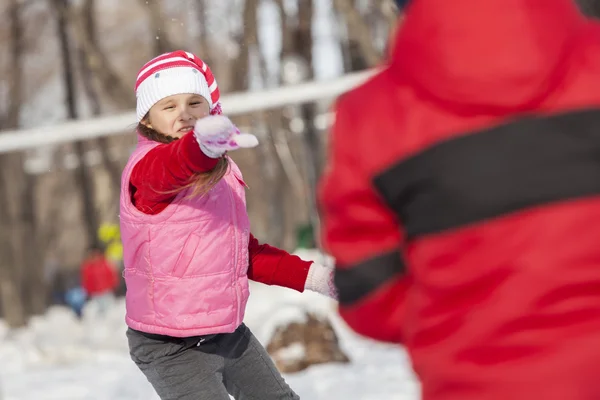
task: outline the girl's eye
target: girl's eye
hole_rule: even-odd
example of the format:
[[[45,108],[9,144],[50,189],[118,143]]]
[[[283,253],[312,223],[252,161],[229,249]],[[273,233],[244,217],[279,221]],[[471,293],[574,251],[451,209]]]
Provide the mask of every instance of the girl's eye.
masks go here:
[[[191,102],[190,105],[198,105],[202,103],[199,101],[193,101],[195,102]]]
[[[166,110],[173,109],[176,107],[174,106],[167,106],[163,109]]]

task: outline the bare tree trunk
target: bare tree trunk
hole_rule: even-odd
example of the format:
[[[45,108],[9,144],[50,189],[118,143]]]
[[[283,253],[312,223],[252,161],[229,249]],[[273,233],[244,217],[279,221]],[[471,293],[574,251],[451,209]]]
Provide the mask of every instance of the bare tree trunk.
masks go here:
[[[236,68],[232,68],[232,87],[234,91],[246,90],[248,87],[249,72],[250,56],[250,52],[256,48],[258,42],[257,11],[260,0],[246,0],[244,6],[243,14],[244,28],[241,39],[241,46],[240,53],[236,60]]]
[[[5,154],[0,159],[0,185],[1,189],[0,194],[0,249],[3,256],[0,262],[0,304],[2,308],[2,316],[10,327],[19,327],[25,325],[27,316],[24,303],[23,284],[23,258],[24,250],[21,239],[22,237],[17,218],[14,214],[14,200],[10,197],[15,195],[15,189],[19,189],[18,184],[10,173],[17,172],[22,160],[19,155]]]
[[[388,28],[388,32],[396,25],[399,18],[398,12],[397,8],[393,5],[391,1],[387,0],[379,0],[378,8],[385,21]]]
[[[36,206],[34,193],[37,182],[36,177],[25,172],[23,166],[24,158],[22,153],[11,156],[15,158],[12,167],[15,172],[7,176],[20,182],[21,190],[16,206],[15,222],[20,233],[18,249],[21,253],[15,260],[20,260],[22,268],[21,274],[23,282],[21,295],[26,316],[43,312],[46,307],[45,285],[41,273],[43,250],[39,244],[36,226]],[[22,87],[22,59],[24,44],[24,32],[21,19],[21,15],[25,5],[15,4],[11,11],[12,29],[12,40],[13,78],[11,92],[11,102],[9,123],[14,129],[19,123],[20,108],[23,102]]]
[[[355,35],[350,32],[353,27],[352,27],[346,13],[338,12],[335,18],[338,20],[336,25],[342,27],[342,31],[339,32],[340,36],[340,44],[342,53],[344,68],[344,72],[354,72],[366,69],[369,67],[369,63],[361,49],[361,47]],[[351,3],[355,2],[352,0],[346,0]],[[352,3],[350,8],[355,7]]]
[[[298,53],[309,67],[309,74],[308,79],[314,78],[314,72],[312,52],[313,45],[312,32],[313,0],[304,0],[299,9],[298,28],[296,34],[296,48]],[[302,108],[302,114],[305,121],[305,138],[309,152],[309,164],[312,165],[309,179],[314,181],[310,183],[314,185],[321,171],[321,162],[320,158],[321,148],[319,140],[314,124],[314,119],[316,115],[314,104],[304,104]]]
[[[118,107],[125,108],[132,108],[135,104],[135,99],[134,94],[130,87],[124,82],[115,70],[102,50],[97,39],[96,22],[94,16],[95,0],[86,0],[83,4],[82,9],[78,12],[73,8],[69,14],[76,33],[74,36],[90,75],[94,79],[85,79],[85,81],[90,81],[88,85],[93,85],[92,81],[98,81],[102,89]]]
[[[10,48],[11,58],[11,76],[8,80],[9,84],[9,103],[6,120],[6,128],[16,128],[19,124],[19,118],[23,100],[23,76],[22,69],[23,65],[22,56],[22,48],[23,30],[21,18],[21,6],[17,0],[12,0],[9,7],[10,16],[9,20],[11,25],[10,27],[11,37]]]
[[[2,154],[0,160],[0,255],[0,304],[3,317],[11,327],[23,326],[26,322],[26,313],[22,289],[23,279],[21,267],[24,263],[23,256],[25,250],[18,219],[18,194],[20,189],[20,178],[24,176],[22,154]],[[5,128],[14,128],[18,126],[19,114],[22,104],[22,41],[23,33],[21,17],[21,6],[17,0],[11,0],[9,6],[10,41],[11,55],[9,95],[8,99],[10,103],[6,117],[2,119],[5,123]]]
[[[205,0],[197,0],[196,5],[196,16],[200,32],[197,39],[198,45],[198,53],[203,60],[209,65],[212,65],[213,57],[212,50],[208,38],[209,37],[208,32],[206,21],[208,17],[206,9],[206,4]]]
[[[47,249],[56,249],[61,236],[56,233],[56,228],[64,226],[63,216],[64,207],[62,201],[53,201],[48,204],[49,206],[44,213],[45,217],[38,226],[38,232],[40,247]],[[46,180],[45,192],[48,199],[58,199],[71,189],[71,182],[68,175],[56,171],[50,179],[50,185]]]
[[[289,223],[298,218],[297,204],[288,204],[288,208],[295,210],[292,218],[286,218],[286,200],[292,197],[293,202],[301,202],[307,195],[302,175],[291,151],[284,124],[289,124],[289,120],[282,115],[282,110],[264,113],[263,118],[266,122],[269,141],[267,148],[272,159],[275,154],[275,160],[270,161],[273,170],[270,182],[270,232],[274,238],[277,246],[290,247],[295,247],[295,224]]]
[[[99,116],[102,112],[101,104],[99,94],[95,87],[92,72],[87,60],[89,59],[87,56],[83,46],[79,46],[78,53],[82,75],[83,86],[91,105],[92,115]],[[103,165],[109,174],[111,187],[111,193],[115,194],[120,192],[121,167],[111,159],[109,146],[110,140],[106,137],[101,137],[96,140],[101,154]],[[86,34],[94,48],[98,48],[96,25],[94,10],[95,0],[85,0],[82,10],[82,15],[75,16],[75,18],[80,18],[86,28]]]
[[[278,182],[279,169],[273,156],[273,147],[268,134],[260,138],[265,141],[253,154],[257,159],[256,167],[262,179],[258,190],[261,194],[262,201],[254,203],[260,217],[256,227],[259,233],[260,239],[265,241],[275,246],[280,247],[283,241],[283,221],[281,209],[281,202],[278,198],[278,194],[284,189]],[[259,0],[245,0],[242,14],[243,22],[243,30],[239,33],[240,53],[236,59],[235,65],[231,72],[232,90],[237,91],[247,90],[249,85],[249,68],[254,56],[260,57],[260,52],[258,38],[258,12]],[[246,125],[262,131],[267,131],[271,128],[267,122],[267,117],[262,113],[253,118],[249,115],[237,119]]]
[[[284,4],[284,0],[275,0],[279,10],[281,25],[281,34],[282,38],[281,55],[280,54],[281,59],[288,55],[293,53],[295,47],[294,36],[295,31],[292,28],[289,23],[289,19],[286,13]]]
[[[279,179],[276,183],[276,187],[280,188],[288,182],[295,195],[299,200],[308,196],[304,183],[300,167],[294,157],[287,136],[285,127],[289,126],[290,120],[284,114],[283,109],[267,112],[263,112],[263,119],[267,121],[268,132],[280,165],[279,170],[284,172],[284,174],[279,174]],[[280,63],[287,54],[291,54],[293,49],[293,41],[284,7],[283,0],[276,0],[280,15],[281,34],[282,42],[282,49],[280,53]],[[260,64],[264,82],[268,81],[266,61],[264,55],[261,51],[260,56]],[[283,205],[284,201],[282,195],[283,190],[277,189],[278,200],[272,204],[278,204]],[[278,75],[277,84],[280,84],[281,76]],[[257,46],[260,50],[261,46],[257,38]],[[285,214],[282,208],[281,215]]]
[[[304,149],[306,161],[306,172],[309,190],[309,197],[307,200],[310,220],[313,232],[314,244],[318,246],[319,242],[320,222],[316,202],[317,183],[321,172],[321,146],[319,137],[314,122],[316,115],[316,108],[314,103],[301,105],[301,113],[305,128],[303,138],[305,144]],[[308,79],[314,78],[314,70],[312,53],[313,43],[312,35],[313,0],[303,0],[299,5],[298,25],[295,36],[295,46],[297,54],[303,59],[308,67],[309,74]]]
[[[153,42],[153,50],[154,52],[153,57],[163,53],[175,50],[175,48],[169,36],[164,23],[164,19],[162,15],[161,4],[160,0],[140,0],[143,6],[147,7],[150,19],[150,26]]]
[[[266,142],[259,149],[261,162],[260,167],[262,176],[266,177],[266,186],[263,192],[265,193],[266,219],[268,228],[266,237],[270,244],[279,247],[284,247],[286,242],[287,230],[285,214],[285,196],[289,186],[276,149],[276,142],[277,134],[281,128],[281,110],[273,110],[269,112],[263,112],[259,114],[261,128],[266,134],[264,138]],[[258,33],[258,1],[254,0],[246,2],[244,21],[246,46],[252,51],[258,62],[263,82],[266,86],[269,80],[266,64],[261,49]]]
[[[37,315],[41,314],[46,310],[47,304],[47,288],[43,273],[43,262],[45,249],[41,244],[37,221],[38,217],[36,213],[35,191],[37,184],[37,178],[33,175],[23,173],[24,179],[24,187],[22,192],[21,211],[20,219],[22,226],[22,241],[24,250],[24,277],[25,283],[23,292],[27,315]]]
[[[345,67],[345,72],[354,72],[364,70],[369,68],[369,64],[363,53],[362,53],[359,45],[356,40],[348,38],[345,42],[344,46],[342,50],[344,53],[344,60],[346,60]]]
[[[299,112],[304,122],[305,129],[303,137],[302,156],[291,165],[289,160],[294,160],[293,154],[297,153],[290,148],[289,141],[286,133],[283,129],[273,132],[275,145],[282,167],[282,171],[286,171],[287,176],[297,198],[306,207],[315,238],[318,228],[318,215],[314,198],[317,172],[319,168],[318,154],[320,146],[313,123],[315,112],[314,104],[306,104],[299,107],[294,107],[295,112]],[[311,79],[314,75],[312,67],[312,26],[313,0],[302,0],[299,4],[296,24],[291,23],[291,18],[285,13],[284,0],[275,0],[280,13],[281,23],[282,45],[280,58],[282,62],[290,56],[299,56],[309,69],[307,79]],[[291,118],[281,115],[281,126],[289,126]],[[296,224],[298,220],[296,211],[295,216],[292,220]],[[305,181],[300,173],[302,169],[306,179]],[[299,173],[301,179],[298,183]]]
[[[77,119],[78,115],[75,96],[75,91],[74,72],[71,60],[71,50],[69,41],[68,26],[69,5],[67,0],[53,0],[54,8],[56,12],[57,24],[57,33],[61,49],[61,55],[63,67],[63,77],[66,94],[66,102],[68,119]],[[85,147],[83,142],[79,141],[74,143],[75,151],[78,157],[79,164],[75,170],[75,178],[81,193],[83,215],[87,236],[87,243],[92,246],[98,244],[96,234],[98,226],[97,217],[94,202],[94,190],[93,177],[86,165],[84,161]]]
[[[353,1],[347,0],[333,0],[334,6],[338,13],[343,16],[346,22],[349,42],[349,48],[351,52],[354,45],[356,46],[364,57],[369,67],[377,65],[381,60],[381,55],[375,47],[371,33],[368,26],[354,6]]]

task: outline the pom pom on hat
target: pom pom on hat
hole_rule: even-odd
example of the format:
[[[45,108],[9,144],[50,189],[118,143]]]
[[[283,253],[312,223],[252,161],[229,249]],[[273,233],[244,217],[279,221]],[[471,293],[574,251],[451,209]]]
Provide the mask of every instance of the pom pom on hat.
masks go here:
[[[195,55],[189,52],[179,50],[163,54],[151,60],[142,67],[138,74],[135,89],[137,101],[136,111],[138,122],[142,120],[154,104],[166,97],[177,94],[196,94],[202,96],[208,101],[211,115],[222,114],[220,102],[220,92],[214,76],[207,64]]]

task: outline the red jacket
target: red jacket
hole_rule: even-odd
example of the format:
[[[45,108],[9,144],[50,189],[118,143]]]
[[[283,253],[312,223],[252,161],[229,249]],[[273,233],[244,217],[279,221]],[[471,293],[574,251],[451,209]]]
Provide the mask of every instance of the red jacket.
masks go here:
[[[157,214],[166,208],[177,195],[172,193],[174,188],[184,186],[195,173],[208,171],[215,167],[218,160],[207,157],[201,150],[191,131],[179,140],[166,144],[157,146],[142,158],[134,168],[130,179],[132,187],[133,203],[139,210],[149,214]],[[303,292],[309,268],[312,263],[303,260],[296,256],[266,244],[261,244],[254,236],[250,234],[249,249],[249,255],[250,263],[248,273],[248,278],[264,284],[282,286]]]
[[[118,285],[118,276],[115,269],[105,257],[101,256],[87,258],[83,263],[81,273],[82,286],[89,296],[97,295],[115,290]]]
[[[339,291],[341,316],[356,332],[384,341],[403,343],[411,354],[414,368],[422,383],[424,400],[600,400],[600,142],[600,25],[581,16],[572,0],[412,0],[397,35],[390,65],[373,79],[339,99],[331,141],[330,158],[320,189],[324,244],[337,261],[336,283]]]

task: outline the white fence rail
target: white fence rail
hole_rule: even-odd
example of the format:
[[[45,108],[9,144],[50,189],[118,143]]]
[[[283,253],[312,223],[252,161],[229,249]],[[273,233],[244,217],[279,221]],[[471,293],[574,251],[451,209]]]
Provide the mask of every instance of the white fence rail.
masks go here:
[[[262,91],[235,93],[223,96],[222,101],[226,115],[231,116],[280,107],[293,104],[300,104],[325,99],[334,98],[360,84],[373,75],[376,71],[364,71],[357,73],[349,74],[333,80],[325,81],[316,81],[290,86],[286,86]],[[0,131],[0,153],[24,150],[44,146],[71,142],[118,134],[135,126],[136,119],[134,110],[120,115],[106,116],[89,119],[72,121],[50,126],[38,127],[29,129],[8,131]]]

